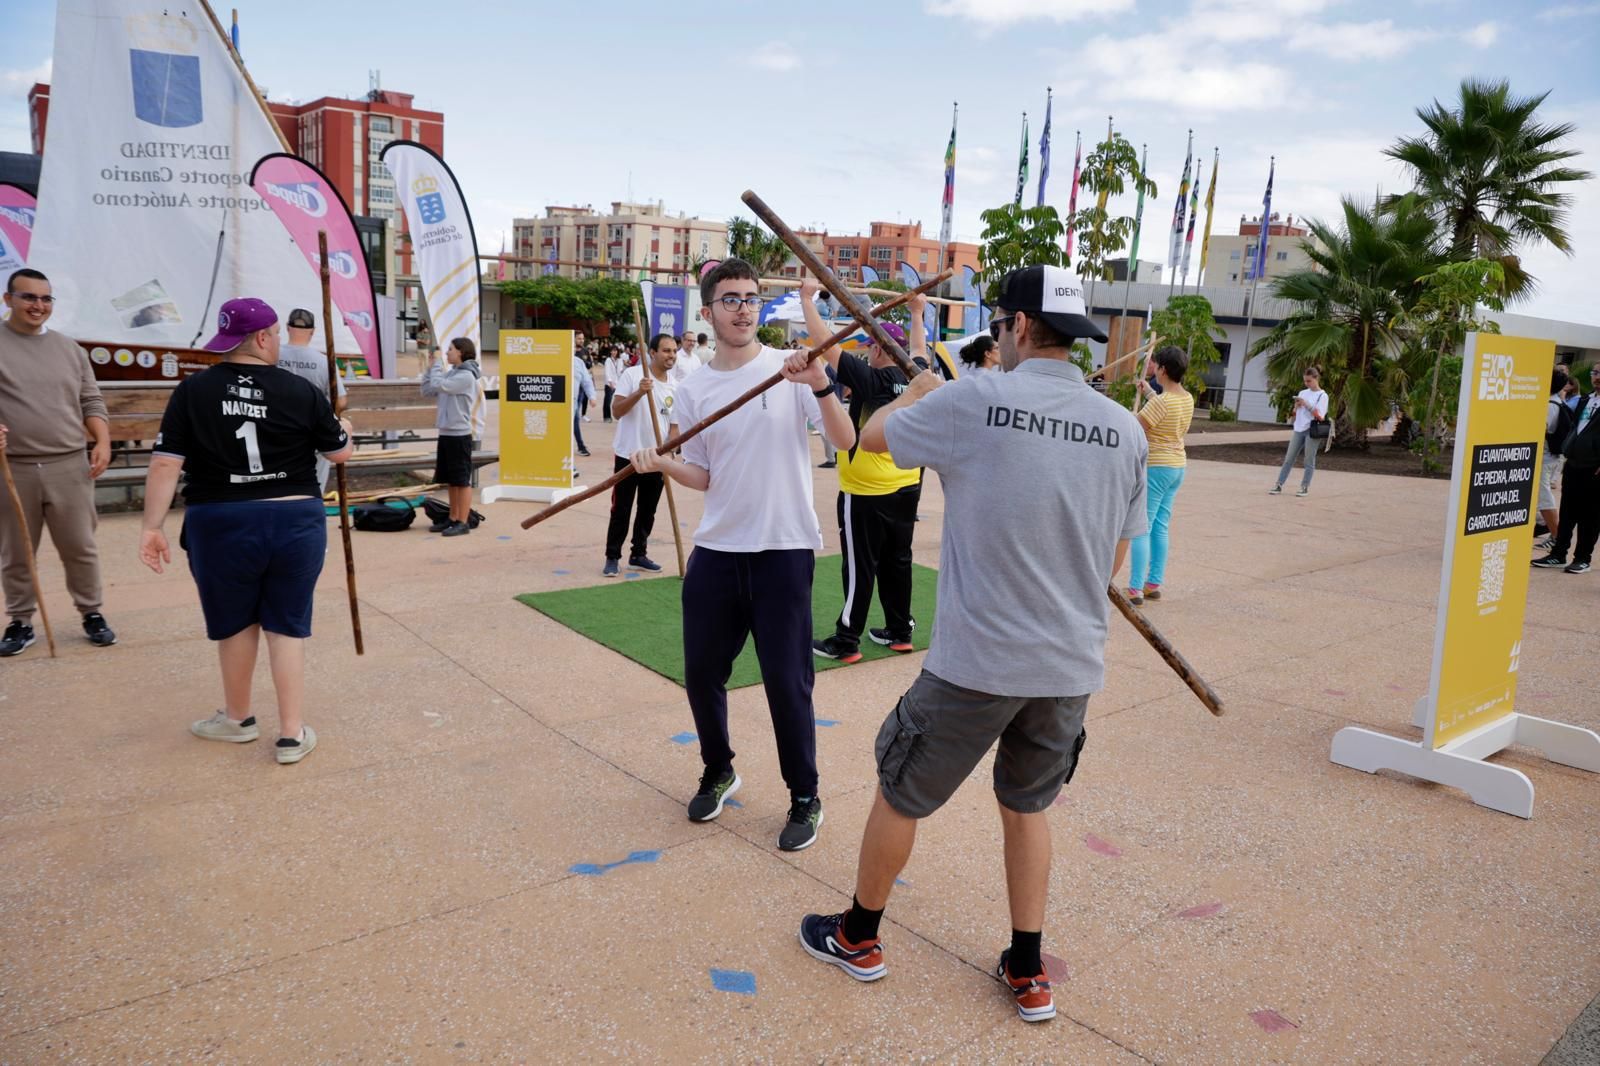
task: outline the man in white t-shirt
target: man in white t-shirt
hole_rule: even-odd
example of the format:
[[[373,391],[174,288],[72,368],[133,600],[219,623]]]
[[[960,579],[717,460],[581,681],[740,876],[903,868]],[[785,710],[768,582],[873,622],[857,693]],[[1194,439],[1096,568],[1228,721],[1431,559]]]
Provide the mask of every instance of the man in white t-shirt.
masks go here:
[[[1320,388],[1318,368],[1312,367],[1304,371],[1303,380],[1305,388],[1295,396],[1292,434],[1282,466],[1271,494],[1281,494],[1283,485],[1290,476],[1297,455],[1304,452],[1304,469],[1301,486],[1295,495],[1302,497],[1309,495],[1309,487],[1315,472],[1317,456],[1323,440],[1311,436],[1312,423],[1326,418],[1329,408],[1328,394]]]
[[[651,339],[646,366],[630,366],[620,373],[612,406],[618,424],[614,435],[615,471],[626,469],[632,455],[642,449],[651,449],[657,444],[649,404],[654,403],[664,439],[673,435],[675,395],[680,380],[673,372],[678,347],[670,334],[662,333]],[[647,556],[647,544],[664,485],[662,473],[634,473],[613,488],[602,577],[618,577],[623,541],[628,532],[630,514],[637,498],[628,568],[657,573],[663,568]]]
[[[286,323],[288,343],[280,345],[279,366],[307,380],[321,391],[324,396],[328,395],[329,371],[325,353],[310,347],[316,320],[309,309],[296,308],[289,313]],[[342,416],[348,404],[347,392],[342,377],[337,379],[337,396],[331,397],[336,415]],[[319,487],[325,492],[331,465],[319,452],[316,456],[316,476]]]
[[[818,796],[812,697],[811,601],[815,554],[823,544],[813,501],[807,419],[817,422],[836,447],[847,450],[855,441],[854,427],[830,385],[823,363],[803,351],[785,354],[761,344],[755,337],[762,300],[758,275],[747,262],[730,258],[706,273],[701,282],[702,312],[718,338],[716,359],[677,385],[674,421],[688,428],[780,370],[786,379],[686,443],[681,460],[641,448],[631,460],[639,473],[663,472],[682,485],[705,493],[705,508],[683,586],[685,681],[705,770],[687,813],[693,821],[711,821],[740,785],[728,736],[726,683],[736,657],[753,635],[775,733],[781,770],[792,797],[788,819],[779,837],[779,849],[797,851],[814,843],[823,812]]]

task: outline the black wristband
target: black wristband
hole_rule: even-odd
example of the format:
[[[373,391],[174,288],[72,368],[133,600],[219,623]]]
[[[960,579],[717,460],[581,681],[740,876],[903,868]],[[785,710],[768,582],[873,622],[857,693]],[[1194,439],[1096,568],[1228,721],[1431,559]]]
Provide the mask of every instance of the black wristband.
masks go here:
[[[830,386],[822,390],[814,390],[813,394],[815,398],[820,399],[836,394],[834,386]]]

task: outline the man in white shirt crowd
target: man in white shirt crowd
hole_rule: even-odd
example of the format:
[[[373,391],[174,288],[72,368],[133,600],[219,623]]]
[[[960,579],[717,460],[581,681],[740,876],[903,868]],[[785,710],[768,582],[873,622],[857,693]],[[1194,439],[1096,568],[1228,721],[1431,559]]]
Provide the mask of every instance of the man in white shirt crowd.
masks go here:
[[[782,771],[791,799],[788,819],[778,839],[781,850],[797,851],[814,843],[822,818],[815,754],[811,601],[815,554],[823,544],[813,501],[807,419],[815,421],[838,449],[854,444],[855,429],[831,386],[822,361],[810,361],[808,351],[785,354],[761,344],[755,335],[762,301],[758,276],[747,262],[730,258],[705,274],[701,282],[702,312],[718,340],[715,359],[677,385],[674,421],[689,427],[780,370],[785,380],[685,444],[681,460],[641,448],[631,459],[639,473],[660,472],[707,496],[683,586],[685,678],[705,770],[687,813],[693,821],[711,821],[740,786],[728,733],[726,684],[734,661],[748,639],[754,636]]]
[[[675,394],[681,379],[672,372],[677,359],[677,344],[670,334],[660,333],[651,339],[645,364],[625,368],[618,378],[612,408],[618,420],[613,442],[616,472],[627,468],[633,453],[654,448],[656,442],[649,404],[654,404],[664,440],[675,433],[674,420]],[[663,568],[647,556],[647,545],[665,482],[661,473],[634,473],[613,488],[602,577],[618,577],[622,546],[637,497],[628,567],[633,569],[657,573]]]

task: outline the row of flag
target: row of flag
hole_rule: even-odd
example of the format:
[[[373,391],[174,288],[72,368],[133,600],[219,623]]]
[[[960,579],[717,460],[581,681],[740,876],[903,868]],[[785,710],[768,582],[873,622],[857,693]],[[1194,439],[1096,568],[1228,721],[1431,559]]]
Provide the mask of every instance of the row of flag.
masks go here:
[[[1198,168],[1193,153],[1193,130],[1189,132],[1185,164],[1175,203],[1168,254],[1173,284],[1187,283],[1200,203],[1200,189],[1203,160]],[[953,113],[951,132],[945,156],[944,188],[942,201],[939,262],[946,262],[953,214],[958,107]],[[1245,280],[1256,280],[1265,275],[1270,231],[1272,185],[1275,174],[1275,157],[1271,164],[1263,205],[1263,232],[1245,269]],[[1207,219],[1203,232],[1196,277],[1199,285],[1207,264],[1221,150],[1215,148],[1205,200]],[[1050,168],[1051,121],[1053,93],[1048,87],[1046,114],[1039,144],[1039,171],[1036,205],[1044,205]],[[1030,170],[1030,141],[1027,115],[1024,111],[1014,202],[1020,208],[1028,185]],[[1082,171],[1082,132],[1075,136],[1074,163],[1066,218],[1075,218]],[[1145,194],[1140,186],[1129,256],[1130,273],[1136,269]],[[1065,250],[1070,260],[1073,251],[1075,234],[1069,224],[1067,229]],[[1108,199],[1108,190],[1101,188],[1096,207],[1103,212]],[[1139,165],[1142,174],[1147,160],[1147,147]],[[1113,129],[1108,120],[1107,141],[1112,139]]]

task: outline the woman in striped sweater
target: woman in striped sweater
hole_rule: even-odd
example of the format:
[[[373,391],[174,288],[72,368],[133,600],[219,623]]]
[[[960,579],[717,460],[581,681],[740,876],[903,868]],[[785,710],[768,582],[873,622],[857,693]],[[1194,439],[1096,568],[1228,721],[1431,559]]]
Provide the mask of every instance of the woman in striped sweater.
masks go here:
[[[1186,471],[1184,439],[1191,423],[1195,400],[1181,383],[1189,363],[1184,350],[1169,345],[1153,353],[1150,366],[1160,391],[1136,414],[1146,433],[1149,449],[1147,498],[1149,533],[1132,541],[1130,582],[1126,593],[1135,605],[1160,598],[1168,554],[1170,521],[1173,503]],[[1153,392],[1150,383],[1142,377],[1137,386],[1143,394]]]

